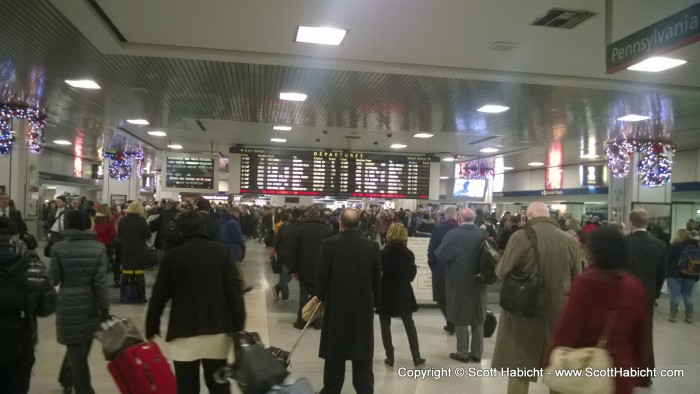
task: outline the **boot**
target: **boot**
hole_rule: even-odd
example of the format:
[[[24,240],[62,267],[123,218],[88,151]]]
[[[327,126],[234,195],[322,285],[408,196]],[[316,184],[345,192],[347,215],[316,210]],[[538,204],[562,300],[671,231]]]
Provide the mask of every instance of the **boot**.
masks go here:
[[[692,324],[693,322],[693,313],[691,312],[687,312],[687,310],[685,314],[686,316],[685,322],[689,324]]]
[[[671,310],[670,313],[668,320],[669,322],[674,323],[677,321],[677,315],[678,311],[675,311]]]

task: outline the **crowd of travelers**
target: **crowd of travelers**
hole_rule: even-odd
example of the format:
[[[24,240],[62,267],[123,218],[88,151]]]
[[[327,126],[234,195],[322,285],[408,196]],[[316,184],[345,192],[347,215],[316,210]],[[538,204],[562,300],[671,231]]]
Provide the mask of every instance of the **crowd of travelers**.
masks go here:
[[[205,383],[210,392],[231,392],[228,383],[215,381],[212,373],[223,365],[235,340],[230,334],[244,329],[246,314],[243,298],[254,286],[245,280],[242,268],[249,242],[265,243],[279,267],[279,281],[270,288],[276,301],[290,300],[290,280],[299,281],[299,301],[294,328],[303,329],[302,308],[313,296],[325,303],[324,315],[312,325],[321,331],[319,357],[324,358],[323,393],[339,393],[343,386],[346,360],[352,361],[352,384],[358,393],[373,393],[374,319],[377,314],[387,368],[397,364],[391,330],[392,317],[402,319],[414,368],[424,365],[413,315],[419,309],[411,284],[417,275],[416,256],[407,246],[408,237],[430,237],[427,255],[432,275],[433,297],[445,318],[444,332],[456,337],[455,350],[448,357],[462,363],[480,363],[484,354],[484,325],[487,315],[486,284],[477,280],[482,242],[488,237],[495,241],[503,254],[494,272],[503,280],[517,272],[538,273],[543,284],[543,301],[534,317],[501,310],[491,367],[533,369],[544,367],[553,348],[595,346],[604,330],[615,368],[654,368],[652,317],[665,280],[671,293],[669,323],[677,322],[681,298],[685,308],[685,323],[693,324],[693,290],[699,278],[679,265],[689,250],[698,250],[697,224],[692,220],[672,238],[655,226],[644,209],[631,210],[626,224],[590,217],[583,225],[574,218],[554,220],[544,202],[533,202],[521,214],[504,213],[500,218],[481,210],[446,208],[443,212],[429,209],[338,209],[214,204],[200,197],[192,201],[128,202],[119,206],[60,196],[46,206],[42,216],[47,243],[43,253],[51,260],[46,268],[33,244],[31,251],[19,236],[27,230],[20,212],[9,206],[9,195],[0,192],[0,325],[3,355],[0,359],[0,392],[28,392],[37,338],[36,318],[56,314],[57,341],[67,347],[59,378],[66,392],[93,393],[87,361],[95,329],[109,317],[109,282],[120,289],[120,303],[147,303],[145,335],[150,339],[161,334],[161,314],[171,304],[166,339],[170,346],[179,393],[199,393],[199,368],[205,370]],[[615,379],[616,392],[625,393],[653,384],[649,377],[619,377]],[[508,392],[526,393],[535,376],[508,376]],[[144,273],[150,269],[158,270],[150,297],[146,296]],[[29,302],[16,296],[25,293]]]

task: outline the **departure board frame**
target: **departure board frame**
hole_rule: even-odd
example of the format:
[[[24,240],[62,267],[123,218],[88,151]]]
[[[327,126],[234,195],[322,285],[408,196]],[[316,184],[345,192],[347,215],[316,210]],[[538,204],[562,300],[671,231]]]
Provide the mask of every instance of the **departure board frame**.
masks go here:
[[[240,154],[240,194],[264,194],[305,196],[327,196],[357,198],[388,198],[429,199],[431,162],[439,162],[439,158],[428,155],[417,154],[399,155],[374,152],[337,151],[318,149],[303,150],[259,148],[240,146],[232,146],[229,152]]]
[[[166,191],[193,193],[216,193],[219,189],[219,161],[217,155],[190,154],[184,153],[165,152],[162,156],[162,161],[161,190]],[[191,169],[172,167],[179,165],[173,161],[181,161],[184,159],[192,159]],[[173,177],[185,178],[183,179],[173,179]],[[184,167],[188,164],[182,164]]]

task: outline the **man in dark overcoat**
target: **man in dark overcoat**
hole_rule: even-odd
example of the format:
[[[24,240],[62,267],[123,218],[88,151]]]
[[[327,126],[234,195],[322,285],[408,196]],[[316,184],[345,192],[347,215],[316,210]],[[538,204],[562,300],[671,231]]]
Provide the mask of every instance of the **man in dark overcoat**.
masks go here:
[[[666,276],[665,269],[666,259],[666,245],[646,230],[649,224],[649,215],[644,209],[633,209],[629,215],[630,234],[625,239],[625,244],[628,252],[627,269],[644,284],[647,295],[648,305],[650,312],[646,325],[648,342],[643,345],[647,355],[648,368],[655,368],[652,335],[654,306],[656,300],[660,295],[662,286]],[[643,378],[642,387],[647,387],[651,385],[651,378]]]
[[[381,261],[378,244],[363,237],[359,230],[360,220],[359,212],[349,208],[341,214],[340,221],[341,233],[324,240],[320,250],[316,276],[317,296],[326,305],[324,315],[320,344],[319,357],[325,359],[324,372],[324,387],[321,393],[340,393],[344,382],[346,360],[351,360],[353,369],[353,385],[357,393],[373,393],[374,379],[372,368],[372,362],[374,350],[374,311],[379,305],[379,295],[381,283]]]
[[[483,350],[483,327],[486,316],[486,285],[476,278],[479,267],[480,244],[487,237],[475,224],[476,213],[469,208],[464,208],[459,215],[459,226],[448,233],[444,238],[442,243],[435,253],[438,259],[446,265],[446,278],[447,318],[454,324],[457,338],[457,351],[449,355],[452,359],[463,362],[475,361],[480,363]],[[471,342],[469,333],[471,327]]]
[[[445,268],[444,262],[440,261],[435,254],[435,250],[441,245],[445,236],[449,231],[458,226],[457,217],[457,211],[455,207],[450,207],[445,210],[444,215],[445,221],[432,232],[428,248],[428,264],[431,270],[433,297],[446,320],[445,330],[454,335],[454,325],[447,317],[446,307]]]

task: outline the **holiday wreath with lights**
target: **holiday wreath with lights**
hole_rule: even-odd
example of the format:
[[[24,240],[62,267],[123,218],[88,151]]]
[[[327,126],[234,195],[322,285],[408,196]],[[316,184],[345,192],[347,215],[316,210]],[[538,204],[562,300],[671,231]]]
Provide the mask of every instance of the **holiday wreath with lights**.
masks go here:
[[[605,149],[608,162],[608,167],[614,177],[618,178],[622,178],[628,175],[631,164],[631,156],[636,152],[640,153],[640,158],[637,167],[642,184],[648,187],[659,187],[664,185],[671,179],[672,165],[672,158],[675,149],[673,145],[663,140],[624,139],[622,140],[609,141]]]
[[[24,105],[14,104],[0,104],[0,156],[10,152],[15,138],[12,128],[12,119],[26,119],[29,124],[29,130],[27,134],[27,141],[29,152],[38,153],[41,151],[44,141],[44,129],[46,122],[46,115],[39,109]]]
[[[110,160],[110,163],[108,169],[108,173],[109,177],[119,182],[127,180],[132,176],[131,166],[132,160],[138,160],[138,167],[140,172],[142,162],[144,158],[142,150],[118,150],[113,152],[104,152],[103,157]]]

